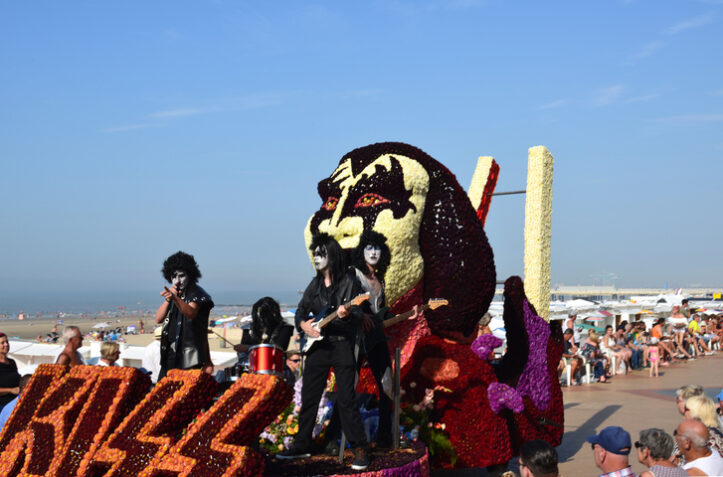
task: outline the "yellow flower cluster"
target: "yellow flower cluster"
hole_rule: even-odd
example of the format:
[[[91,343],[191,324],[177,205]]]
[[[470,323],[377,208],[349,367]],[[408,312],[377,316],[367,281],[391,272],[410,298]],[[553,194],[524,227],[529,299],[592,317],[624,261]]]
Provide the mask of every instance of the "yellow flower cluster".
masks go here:
[[[524,283],[525,293],[529,301],[535,308],[539,316],[549,320],[550,282],[551,241],[551,221],[552,203],[553,157],[547,148],[543,146],[537,146],[529,149],[528,154],[528,176],[526,194],[525,221],[524,236],[525,240],[524,261],[524,270],[525,278]]]

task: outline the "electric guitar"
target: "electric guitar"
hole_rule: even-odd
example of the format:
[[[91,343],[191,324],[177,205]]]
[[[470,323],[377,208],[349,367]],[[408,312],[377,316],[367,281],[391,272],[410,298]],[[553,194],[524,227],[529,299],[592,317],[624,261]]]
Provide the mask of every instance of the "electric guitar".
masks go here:
[[[321,333],[324,327],[336,318],[338,317],[338,309],[327,316],[323,317],[328,309],[328,306],[315,317],[316,322],[312,323],[312,327],[320,332],[320,336],[315,338],[304,334],[301,338],[300,342],[301,354],[307,354],[315,344],[325,338]],[[370,293],[365,293],[357,296],[348,302],[341,305],[348,309],[351,306],[358,306],[362,303],[370,298]]]
[[[413,309],[385,320],[383,319],[389,311],[389,307],[384,307],[372,318],[375,324],[375,329],[367,333],[365,337],[366,341],[367,350],[371,350],[380,342],[386,340],[384,333],[384,329],[406,320],[411,317],[414,313]],[[430,299],[428,303],[419,307],[419,313],[429,309],[433,310],[449,304],[448,300],[444,299]]]

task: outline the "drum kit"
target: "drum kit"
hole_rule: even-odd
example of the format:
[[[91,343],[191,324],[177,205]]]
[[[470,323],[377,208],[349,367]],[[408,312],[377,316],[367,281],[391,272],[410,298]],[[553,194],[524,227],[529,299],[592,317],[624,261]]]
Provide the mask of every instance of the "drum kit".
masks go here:
[[[225,375],[229,381],[236,381],[243,373],[268,374],[282,376],[285,362],[285,353],[283,349],[273,344],[260,344],[249,348],[248,355],[248,361],[244,360],[240,361],[233,366],[224,369]],[[213,330],[209,328],[208,332],[216,335],[229,344],[234,345],[224,337]]]
[[[225,370],[227,377],[232,381],[236,381],[243,373],[270,374],[279,376],[283,376],[283,372],[285,359],[285,352],[280,348],[273,344],[260,344],[249,348],[248,357],[248,362],[238,362],[233,366]]]

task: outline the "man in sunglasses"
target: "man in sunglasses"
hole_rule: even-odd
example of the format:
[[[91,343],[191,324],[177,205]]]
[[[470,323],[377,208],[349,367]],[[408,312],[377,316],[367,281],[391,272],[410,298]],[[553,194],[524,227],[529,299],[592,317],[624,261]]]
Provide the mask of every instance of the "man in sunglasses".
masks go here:
[[[618,426],[609,426],[602,430],[599,434],[588,437],[587,442],[591,443],[596,466],[604,472],[599,477],[636,477],[629,462],[629,455],[632,447],[630,434],[622,428]]]

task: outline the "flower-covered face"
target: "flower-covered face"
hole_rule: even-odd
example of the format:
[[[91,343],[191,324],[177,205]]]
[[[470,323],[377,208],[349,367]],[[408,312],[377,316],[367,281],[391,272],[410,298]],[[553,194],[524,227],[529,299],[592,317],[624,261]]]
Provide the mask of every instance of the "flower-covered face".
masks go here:
[[[189,278],[186,272],[182,270],[175,270],[172,276],[172,285],[176,286],[177,290],[185,290],[189,283]]]
[[[369,244],[365,246],[363,253],[364,253],[364,258],[366,263],[372,266],[376,266],[379,261],[381,257],[381,246]]]
[[[383,154],[355,173],[351,158],[345,158],[331,175],[320,182],[318,188],[322,203],[321,208],[310,218],[305,231],[307,246],[314,234],[325,232],[334,237],[345,250],[352,250],[358,245],[360,236],[365,229],[373,230],[385,236],[391,253],[391,262],[386,273],[386,294],[390,304],[417,284],[423,275],[424,263],[419,246],[419,235],[430,179],[424,167],[411,158],[396,154]]]
[[[321,271],[327,268],[328,264],[328,259],[326,247],[320,246],[314,250],[313,255],[313,259],[314,265],[316,270]]]

